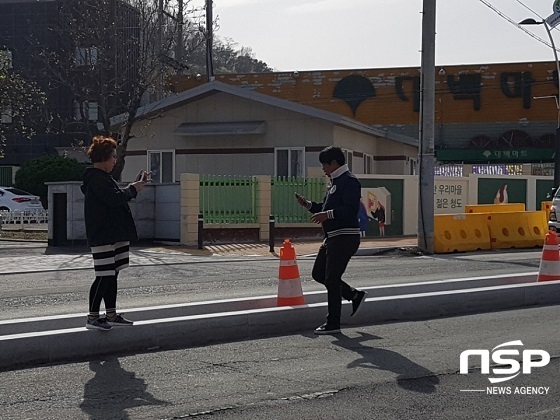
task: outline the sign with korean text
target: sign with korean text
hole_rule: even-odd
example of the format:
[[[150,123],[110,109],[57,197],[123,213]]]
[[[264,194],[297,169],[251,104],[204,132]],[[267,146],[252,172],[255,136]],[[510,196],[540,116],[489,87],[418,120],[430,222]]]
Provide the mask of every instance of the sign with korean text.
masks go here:
[[[468,197],[468,179],[458,178],[447,178],[439,177],[434,180],[434,213],[437,214],[464,213]]]
[[[504,150],[482,149],[442,149],[436,151],[436,157],[439,162],[453,162],[484,163],[493,162],[520,163],[543,162],[553,162],[554,158],[554,149],[540,149],[534,148],[532,149],[514,149]]]

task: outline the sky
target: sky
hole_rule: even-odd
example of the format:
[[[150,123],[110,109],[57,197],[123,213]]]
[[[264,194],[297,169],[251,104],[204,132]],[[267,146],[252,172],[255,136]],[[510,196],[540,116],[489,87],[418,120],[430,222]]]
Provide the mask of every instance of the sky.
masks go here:
[[[214,0],[214,17],[218,18],[219,29],[214,34],[221,38],[231,38],[238,46],[251,47],[255,58],[265,62],[276,71],[296,71],[375,68],[420,67],[421,53],[422,0]],[[543,61],[554,61],[553,49],[527,34],[485,4],[489,4],[515,23],[527,18],[544,19],[553,13],[553,0],[436,0],[436,39],[435,60],[437,66],[448,65]],[[536,36],[548,43],[548,35],[543,25],[523,26]],[[560,25],[551,31],[556,45],[560,47]],[[190,6],[203,5],[205,0],[191,0]]]

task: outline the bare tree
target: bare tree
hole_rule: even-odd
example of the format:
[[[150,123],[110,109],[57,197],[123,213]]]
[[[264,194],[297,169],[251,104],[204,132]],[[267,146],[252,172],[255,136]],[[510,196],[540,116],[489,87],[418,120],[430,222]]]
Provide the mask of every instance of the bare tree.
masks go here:
[[[54,82],[70,90],[75,99],[76,119],[87,125],[89,120],[98,120],[102,134],[118,136],[117,162],[112,175],[118,180],[124,167],[130,135],[139,108],[143,103],[163,98],[167,91],[166,79],[189,69],[184,60],[188,53],[186,47],[192,45],[190,39],[200,39],[201,27],[195,21],[184,18],[190,0],[64,0],[60,9],[62,25],[55,28],[63,44],[59,51],[43,51],[43,60],[49,76]],[[112,132],[115,116],[120,116],[120,128],[116,134]]]
[[[190,0],[61,0],[59,24],[51,29],[58,35],[60,47],[56,51],[43,49],[41,56],[46,75],[52,82],[51,87],[57,85],[70,92],[74,100],[74,117],[67,120],[67,126],[80,124],[88,139],[98,132],[118,138],[117,161],[113,171],[114,179],[120,179],[125,163],[131,132],[141,105],[164,98],[169,90],[167,82],[171,77],[186,73],[189,67],[187,63],[196,63],[209,35],[204,22],[204,8],[197,9],[190,6]],[[267,64],[255,59],[251,50],[247,48],[236,51],[234,42],[228,39],[225,43],[217,41],[214,45],[214,54],[217,58],[217,68],[222,72],[269,71]],[[212,23],[213,29],[217,27],[217,20]]]
[[[33,128],[37,125],[39,120],[44,120],[44,111],[43,106],[45,102],[45,95],[34,83],[25,79],[11,68],[11,57],[4,53],[0,53],[0,157],[4,157],[4,147],[6,143],[6,136],[12,134],[18,134],[30,137],[34,132]]]
[[[247,47],[238,47],[238,44],[230,38],[221,39],[217,37],[213,43],[213,63],[216,74],[237,73],[252,73],[271,72],[274,70],[264,62],[257,59],[251,48]],[[206,51],[203,46],[191,49],[189,57],[190,74],[205,74],[206,59],[205,55]]]

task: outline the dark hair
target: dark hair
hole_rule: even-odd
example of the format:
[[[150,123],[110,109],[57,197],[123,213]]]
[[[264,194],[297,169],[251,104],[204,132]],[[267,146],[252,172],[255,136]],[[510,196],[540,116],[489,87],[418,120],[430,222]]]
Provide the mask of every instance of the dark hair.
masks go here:
[[[88,149],[87,153],[92,163],[100,162],[104,162],[108,160],[116,149],[117,145],[116,141],[109,137],[100,136],[96,136],[92,138],[92,142]]]
[[[333,160],[337,162],[340,166],[345,165],[346,161],[344,153],[340,147],[332,146],[328,146],[321,151],[319,155],[319,159],[320,163],[325,164],[330,164]]]

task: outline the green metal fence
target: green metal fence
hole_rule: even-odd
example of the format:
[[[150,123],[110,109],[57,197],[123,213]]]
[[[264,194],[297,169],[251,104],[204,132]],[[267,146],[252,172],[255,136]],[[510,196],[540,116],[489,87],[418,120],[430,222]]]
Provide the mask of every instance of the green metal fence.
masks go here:
[[[321,202],[324,197],[326,187],[325,178],[310,178],[306,179],[300,178],[294,178],[279,177],[271,179],[272,201],[272,213],[275,217],[276,223],[310,223],[310,213],[304,208],[298,204],[295,198],[295,192],[299,193],[311,201]]]
[[[203,215],[204,223],[258,223],[257,207],[258,201],[258,183],[256,178],[244,176],[230,176],[200,175],[200,211]]]

